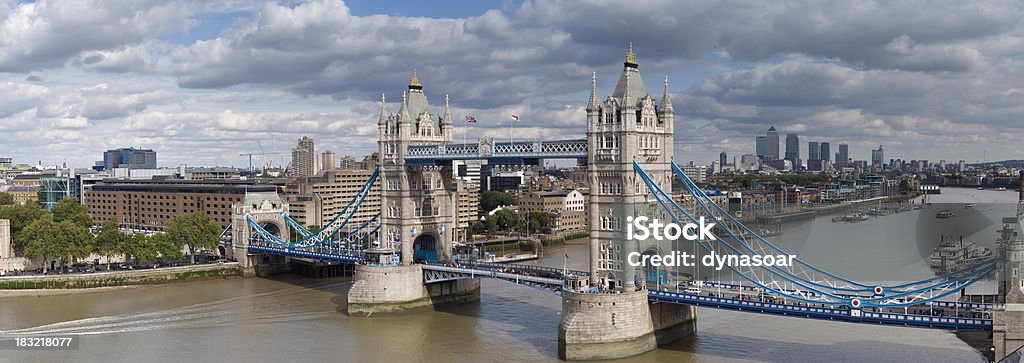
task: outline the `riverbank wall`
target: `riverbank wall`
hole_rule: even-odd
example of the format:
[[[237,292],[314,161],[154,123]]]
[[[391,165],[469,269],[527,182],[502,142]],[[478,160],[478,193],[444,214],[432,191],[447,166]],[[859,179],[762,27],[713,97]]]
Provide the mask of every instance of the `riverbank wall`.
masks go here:
[[[207,279],[236,277],[240,276],[238,263],[234,262],[215,264],[172,267],[154,269],[105,272],[84,274],[42,275],[12,276],[0,277],[0,294],[5,290],[58,289],[85,289],[90,288],[158,284],[164,283]]]

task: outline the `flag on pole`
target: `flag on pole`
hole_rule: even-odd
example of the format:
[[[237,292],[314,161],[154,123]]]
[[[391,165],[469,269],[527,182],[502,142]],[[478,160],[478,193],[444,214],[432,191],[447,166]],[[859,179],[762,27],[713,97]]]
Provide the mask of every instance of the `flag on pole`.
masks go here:
[[[512,116],[512,117],[515,121],[519,121],[519,116],[515,114],[510,115]]]
[[[470,116],[465,116],[465,121],[468,122],[473,123],[477,123],[477,121],[474,117]]]

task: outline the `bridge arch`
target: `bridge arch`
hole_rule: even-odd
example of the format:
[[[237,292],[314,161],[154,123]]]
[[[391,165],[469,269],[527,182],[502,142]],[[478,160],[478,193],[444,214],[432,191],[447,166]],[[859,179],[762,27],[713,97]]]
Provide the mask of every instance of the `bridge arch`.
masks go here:
[[[425,261],[429,262],[438,260],[439,250],[438,250],[441,244],[439,236],[432,233],[422,233],[413,240],[413,249],[414,261],[420,262]]]
[[[648,264],[641,267],[642,273],[639,277],[641,280],[640,282],[649,285],[663,285],[668,283],[668,270],[663,266],[652,266]],[[643,256],[665,256],[661,248],[657,246],[648,246],[641,254],[641,261],[643,260]]]

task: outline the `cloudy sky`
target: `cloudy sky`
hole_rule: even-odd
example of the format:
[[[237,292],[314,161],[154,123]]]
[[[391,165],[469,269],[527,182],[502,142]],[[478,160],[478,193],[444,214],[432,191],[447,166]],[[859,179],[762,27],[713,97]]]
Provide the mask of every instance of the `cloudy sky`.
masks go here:
[[[782,133],[799,132],[804,156],[807,141],[849,142],[853,159],[870,159],[870,149],[884,143],[887,158],[967,160],[1024,158],[1024,30],[1022,2],[787,1],[783,3],[695,1],[503,1],[433,1],[427,2],[314,0],[310,2],[202,1],[0,1],[0,154],[24,163],[91,165],[106,148],[133,146],[157,149],[161,165],[248,165],[239,153],[256,152],[287,152],[303,134],[315,137],[318,149],[359,156],[375,151],[376,121],[382,92],[394,113],[414,67],[437,113],[447,93],[457,119],[473,114],[479,124],[458,123],[456,137],[506,136],[509,113],[521,115],[517,137],[578,138],[585,130],[584,108],[593,72],[597,72],[602,98],[610,93],[621,69],[627,45],[632,40],[648,89],[660,96],[662,79],[668,75],[676,113],[676,159],[710,162],[723,150],[733,155],[754,152],[753,138],[774,124]],[[287,157],[273,154],[269,160],[278,165]]]

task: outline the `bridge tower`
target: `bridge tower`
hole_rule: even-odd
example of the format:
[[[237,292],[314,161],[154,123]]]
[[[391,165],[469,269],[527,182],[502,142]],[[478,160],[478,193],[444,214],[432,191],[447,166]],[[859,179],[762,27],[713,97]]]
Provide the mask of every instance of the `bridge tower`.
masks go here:
[[[997,264],[998,300],[993,309],[993,343],[995,350],[995,359],[999,360],[1024,346],[1024,189],[1020,190],[1018,201],[1018,205],[1016,217],[1003,218],[1004,227],[997,243]],[[1020,174],[1020,186],[1024,188],[1024,173]]]
[[[288,210],[288,204],[283,202],[276,192],[248,192],[243,201],[234,205],[232,212],[232,244],[231,249],[227,251],[227,258],[237,260],[245,276],[251,276],[263,272],[257,269],[261,266],[274,265],[281,265],[288,261],[286,257],[273,255],[249,253],[248,248],[249,242],[255,233],[246,219],[247,215],[267,231],[286,241],[290,238],[290,230],[283,217]]]
[[[657,251],[661,255],[671,250],[670,241],[659,247],[653,239],[641,242],[627,240],[625,231],[628,217],[643,216],[668,220],[633,169],[633,161],[638,162],[661,185],[671,185],[672,173],[670,161],[673,155],[674,115],[666,78],[660,104],[647,92],[640,74],[636,57],[630,44],[623,68],[613,93],[602,102],[599,98],[595,73],[587,106],[588,176],[590,187],[590,281],[609,293],[587,294],[569,291],[563,291],[563,312],[559,330],[559,354],[562,359],[573,360],[611,359],[639,354],[693,332],[695,311],[692,307],[666,304],[649,305],[646,290],[638,280],[636,268],[626,263],[628,253]]]
[[[448,145],[452,143],[453,125],[446,95],[443,115],[432,114],[420,80],[415,71],[403,96],[398,113],[387,113],[385,100],[382,94],[378,124],[379,134],[378,147],[381,190],[381,249],[399,252],[400,259],[395,266],[356,265],[354,283],[348,294],[348,311],[350,315],[365,316],[375,313],[393,312],[448,303],[475,301],[479,299],[479,279],[465,279],[425,285],[421,266],[413,263],[418,261],[449,260],[456,235],[457,197],[462,182],[454,176],[451,165],[434,161],[406,162],[405,158],[410,146]]]
[[[381,238],[384,242],[383,247],[400,251],[401,264],[408,265],[417,260],[445,260],[450,258],[455,232],[457,181],[453,177],[451,165],[423,164],[413,165],[405,162],[404,156],[410,146],[451,144],[453,128],[447,95],[445,99],[445,108],[442,115],[432,114],[420,80],[414,71],[397,114],[388,114],[383,96],[378,124],[379,132],[379,165],[381,169],[382,193],[381,203],[382,209]]]

